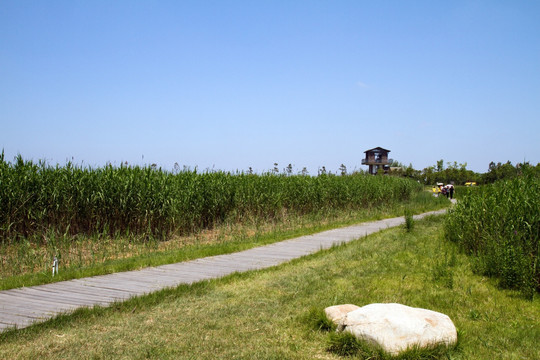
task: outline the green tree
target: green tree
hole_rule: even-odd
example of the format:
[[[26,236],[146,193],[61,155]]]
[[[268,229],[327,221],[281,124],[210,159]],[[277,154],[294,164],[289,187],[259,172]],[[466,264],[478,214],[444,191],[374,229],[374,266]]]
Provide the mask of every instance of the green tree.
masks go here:
[[[436,166],[436,171],[438,172],[442,172],[444,169],[444,162],[442,158],[441,160],[437,161]]]
[[[292,173],[293,169],[292,164],[288,164],[288,165],[284,170],[284,171],[287,175],[288,176],[292,175]]]

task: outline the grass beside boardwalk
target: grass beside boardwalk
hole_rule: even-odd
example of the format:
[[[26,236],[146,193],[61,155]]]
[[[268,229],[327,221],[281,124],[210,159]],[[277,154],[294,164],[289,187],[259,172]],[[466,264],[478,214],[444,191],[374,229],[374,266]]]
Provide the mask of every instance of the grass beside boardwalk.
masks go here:
[[[420,213],[448,206],[449,202],[445,199],[436,199],[426,192],[417,192],[410,200],[381,206],[355,210],[328,210],[306,215],[283,214],[280,218],[269,221],[258,219],[247,219],[242,222],[227,222],[209,230],[203,230],[188,236],[177,236],[167,241],[152,241],[121,237],[114,238],[81,236],[74,238],[70,236],[55,238],[55,243],[39,246],[26,241],[4,244],[0,244],[0,290],[104,274],[184,261],[209,256],[235,252],[287,239],[360,222],[398,216],[403,216],[404,212]],[[51,247],[55,248],[60,260],[60,273],[53,278],[51,270]]]
[[[471,260],[457,251],[456,245],[444,239],[442,225],[444,217],[440,216],[417,222],[411,232],[402,227],[386,230],[351,243],[312,255],[272,269],[232,276],[222,279],[160,292],[105,309],[87,310],[33,327],[0,335],[0,358],[127,359],[346,359],[328,351],[329,333],[314,329],[307,319],[310,313],[331,305],[347,303],[362,305],[378,302],[396,302],[446,313],[453,320],[461,336],[458,348],[440,357],[446,359],[540,359],[540,299],[526,300],[517,292],[498,289],[494,281],[471,273]]]

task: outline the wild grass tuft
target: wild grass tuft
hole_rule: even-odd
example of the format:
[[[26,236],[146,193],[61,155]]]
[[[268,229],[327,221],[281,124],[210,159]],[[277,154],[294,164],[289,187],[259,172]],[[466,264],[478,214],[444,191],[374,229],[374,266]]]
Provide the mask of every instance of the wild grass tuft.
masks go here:
[[[411,232],[414,228],[414,221],[413,214],[408,208],[405,212],[405,221],[404,225],[407,232]]]
[[[456,264],[457,260],[457,256],[454,250],[449,255],[448,252],[439,254],[437,258],[433,259],[432,272],[432,281],[439,283],[446,287],[446,288],[451,289],[454,287],[454,272],[453,268]]]
[[[312,307],[309,311],[304,317],[303,321],[308,324],[311,329],[318,331],[336,331],[336,325],[332,321],[328,319],[323,309]]]
[[[450,359],[450,352],[456,353],[457,345],[449,346],[442,344],[422,348],[415,346],[404,351],[396,355],[389,354],[380,347],[365,340],[357,339],[353,334],[346,332],[332,333],[328,334],[327,345],[327,350],[340,356],[351,357],[362,359],[379,360],[410,360],[408,359],[423,360]]]
[[[380,359],[384,358],[384,353],[381,349],[367,343],[367,342],[359,340],[353,335],[347,332],[335,332],[328,334],[327,343],[327,350],[341,356],[353,356],[363,358]]]

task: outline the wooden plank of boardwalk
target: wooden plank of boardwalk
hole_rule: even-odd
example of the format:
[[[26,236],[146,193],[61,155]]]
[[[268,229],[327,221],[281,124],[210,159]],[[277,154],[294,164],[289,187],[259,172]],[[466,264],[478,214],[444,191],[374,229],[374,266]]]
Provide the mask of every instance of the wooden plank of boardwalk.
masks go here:
[[[392,218],[383,220],[365,223],[296,238],[231,254],[215,256],[179,263],[147,268],[141,270],[98,276],[30,287],[0,291],[0,332],[13,327],[22,328],[37,322],[41,322],[63,313],[68,313],[80,307],[104,306],[169,287],[173,287],[183,284],[192,284],[203,280],[222,277],[233,273],[261,269],[273,266],[337,245],[348,242],[387,228],[397,226],[404,222],[404,218]],[[419,219],[427,215],[444,213],[445,209],[414,216]]]

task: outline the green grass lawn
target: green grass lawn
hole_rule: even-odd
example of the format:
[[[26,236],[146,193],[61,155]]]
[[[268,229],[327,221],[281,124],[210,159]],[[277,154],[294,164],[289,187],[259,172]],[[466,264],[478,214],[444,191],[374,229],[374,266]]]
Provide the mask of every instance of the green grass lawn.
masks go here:
[[[494,281],[472,274],[470,259],[458,253],[454,245],[445,241],[442,235],[443,216],[418,221],[409,233],[404,227],[391,229],[271,269],[230,276],[226,278],[164,291],[104,309],[83,310],[36,326],[0,335],[0,358],[44,359],[48,358],[83,359],[345,359],[328,350],[329,333],[315,330],[307,320],[309,314],[330,305],[352,303],[360,306],[378,302],[395,302],[445,313],[454,321],[460,335],[459,347],[443,355],[443,359],[540,359],[540,300],[537,296],[532,302],[524,299],[516,292],[498,289]]]

